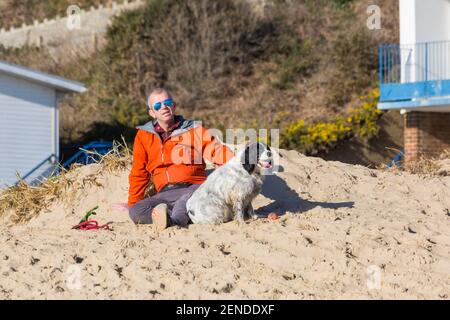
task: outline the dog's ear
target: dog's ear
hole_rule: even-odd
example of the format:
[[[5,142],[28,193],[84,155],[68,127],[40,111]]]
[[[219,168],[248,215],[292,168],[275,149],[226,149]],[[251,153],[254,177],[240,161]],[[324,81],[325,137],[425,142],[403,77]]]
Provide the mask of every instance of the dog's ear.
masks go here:
[[[250,174],[252,174],[254,171],[256,167],[255,159],[251,159],[254,158],[254,152],[252,152],[254,148],[253,148],[251,144],[250,144],[248,145],[247,145],[241,157],[241,163],[246,171]]]
[[[264,152],[266,152],[267,156],[271,157],[272,156],[272,152],[271,148],[267,144],[260,142],[261,150],[262,151],[258,154],[260,155]]]
[[[243,164],[244,169],[250,174],[251,174],[255,171],[256,165],[254,164]]]
[[[261,156],[262,153],[268,150],[268,146],[264,143],[262,142],[258,142],[258,157]]]

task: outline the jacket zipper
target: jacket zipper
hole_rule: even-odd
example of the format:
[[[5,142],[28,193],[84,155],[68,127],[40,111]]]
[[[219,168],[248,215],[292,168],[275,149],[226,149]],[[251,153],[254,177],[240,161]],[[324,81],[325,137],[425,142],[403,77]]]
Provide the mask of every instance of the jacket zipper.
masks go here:
[[[151,133],[155,134],[160,139],[161,145],[161,156],[162,162],[164,165],[164,156],[163,141],[161,137],[160,137],[158,133],[154,132]],[[192,128],[187,129],[184,129],[179,132],[175,135],[171,135],[170,138],[183,134],[188,131],[192,129]],[[167,183],[171,182],[170,181],[170,177],[168,172],[168,168],[166,167],[165,171],[167,179]],[[197,127],[192,127],[195,128]]]
[[[162,139],[160,137],[161,145],[161,152],[162,162],[164,165],[164,152]],[[167,183],[171,182],[170,181],[170,178],[168,173],[168,169],[166,166],[165,171],[167,179]]]

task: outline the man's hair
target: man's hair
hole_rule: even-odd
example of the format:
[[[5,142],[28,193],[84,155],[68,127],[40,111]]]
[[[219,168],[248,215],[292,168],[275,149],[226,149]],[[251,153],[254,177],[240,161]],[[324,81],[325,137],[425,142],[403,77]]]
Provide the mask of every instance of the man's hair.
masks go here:
[[[161,87],[158,87],[148,91],[147,96],[147,104],[150,108],[150,96],[154,94],[157,94],[166,93],[168,97],[172,99],[172,96],[169,90],[166,89]]]

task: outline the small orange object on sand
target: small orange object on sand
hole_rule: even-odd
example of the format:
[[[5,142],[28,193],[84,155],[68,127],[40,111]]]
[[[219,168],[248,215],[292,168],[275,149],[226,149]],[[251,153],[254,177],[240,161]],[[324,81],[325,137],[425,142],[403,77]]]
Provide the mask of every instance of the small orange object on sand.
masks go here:
[[[268,215],[268,219],[272,220],[276,220],[278,219],[278,215],[275,213],[273,212]]]

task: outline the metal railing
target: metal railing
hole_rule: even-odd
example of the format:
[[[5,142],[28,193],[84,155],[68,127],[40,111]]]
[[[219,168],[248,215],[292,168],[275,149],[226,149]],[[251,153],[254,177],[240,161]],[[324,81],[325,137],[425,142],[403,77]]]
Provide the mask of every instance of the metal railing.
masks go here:
[[[403,44],[399,45],[387,44],[381,45],[379,49],[380,83],[408,83],[435,80],[446,80],[450,79],[450,41],[443,41],[439,42],[431,42],[412,44]]]
[[[72,164],[77,163],[84,164],[84,165],[96,162],[100,160],[101,155],[103,155],[110,151],[113,147],[113,143],[109,142],[93,141],[79,148],[79,151],[76,153],[61,165],[65,168],[69,168]]]
[[[450,41],[419,43],[410,45],[404,44],[399,45],[385,44],[380,46],[379,51],[380,101],[388,101],[409,100],[415,98],[426,97],[445,96],[450,95]]]
[[[22,177],[20,178],[23,180],[27,179],[29,177],[45,164],[48,162],[53,163],[57,162],[56,161],[56,155],[54,154],[52,154],[46,158],[32,169],[26,174]]]
[[[400,150],[394,158],[388,163],[387,168],[391,168],[395,165],[399,170],[401,167],[401,161],[404,156],[404,150]]]

